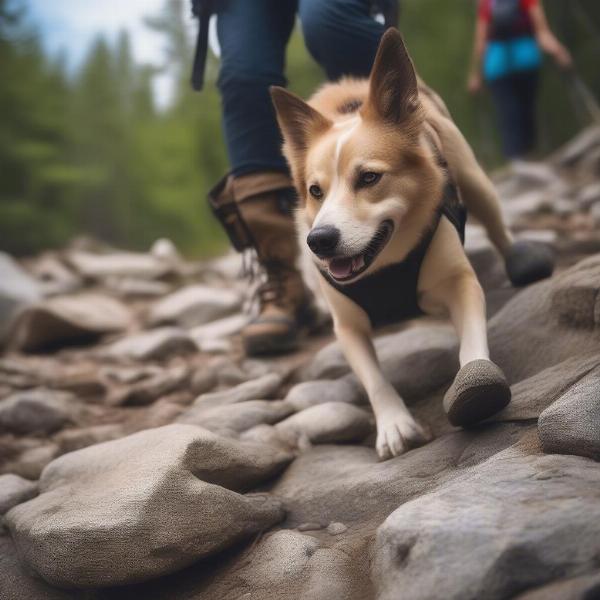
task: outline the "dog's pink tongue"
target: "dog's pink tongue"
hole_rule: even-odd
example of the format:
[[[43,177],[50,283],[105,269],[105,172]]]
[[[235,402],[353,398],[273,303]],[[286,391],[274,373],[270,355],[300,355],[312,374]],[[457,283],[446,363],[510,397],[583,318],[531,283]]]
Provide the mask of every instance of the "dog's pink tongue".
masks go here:
[[[329,270],[332,275],[336,278],[341,279],[349,276],[352,272],[352,268],[353,262],[352,258],[335,258],[330,261],[329,266]]]

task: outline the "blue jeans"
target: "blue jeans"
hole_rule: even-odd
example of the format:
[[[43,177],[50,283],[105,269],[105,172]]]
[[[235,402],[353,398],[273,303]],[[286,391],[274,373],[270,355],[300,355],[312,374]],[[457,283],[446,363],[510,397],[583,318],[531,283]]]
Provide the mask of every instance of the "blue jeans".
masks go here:
[[[536,112],[535,108],[539,77],[539,69],[516,72],[494,80],[488,83],[496,108],[504,153],[507,158],[514,159],[525,157],[534,147],[536,140]]]
[[[368,76],[384,27],[370,16],[372,0],[220,0],[216,4],[218,38],[221,48],[221,64],[218,82],[223,108],[223,125],[232,174],[237,176],[262,171],[288,171],[281,150],[281,140],[268,90],[271,85],[285,86],[287,82],[284,75],[286,47],[298,12],[308,51],[324,70],[329,80],[335,80],[344,75],[363,77]]]

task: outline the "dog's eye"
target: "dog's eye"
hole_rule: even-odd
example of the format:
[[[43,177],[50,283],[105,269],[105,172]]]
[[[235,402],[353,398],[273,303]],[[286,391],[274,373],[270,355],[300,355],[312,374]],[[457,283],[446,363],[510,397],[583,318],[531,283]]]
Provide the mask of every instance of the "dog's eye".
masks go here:
[[[318,199],[322,199],[323,195],[323,192],[319,185],[314,185],[314,184],[309,187],[309,192],[313,198]]]
[[[360,186],[368,186],[373,185],[379,181],[382,176],[380,173],[372,172],[364,172],[360,174],[358,184]]]

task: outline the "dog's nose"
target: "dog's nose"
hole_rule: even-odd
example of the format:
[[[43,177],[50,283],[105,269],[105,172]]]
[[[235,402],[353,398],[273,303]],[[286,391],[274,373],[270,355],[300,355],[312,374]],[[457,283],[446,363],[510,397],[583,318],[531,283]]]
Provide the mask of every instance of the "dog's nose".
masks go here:
[[[330,226],[319,226],[314,229],[308,234],[307,243],[312,252],[321,257],[333,256],[340,239],[340,232],[336,227]]]

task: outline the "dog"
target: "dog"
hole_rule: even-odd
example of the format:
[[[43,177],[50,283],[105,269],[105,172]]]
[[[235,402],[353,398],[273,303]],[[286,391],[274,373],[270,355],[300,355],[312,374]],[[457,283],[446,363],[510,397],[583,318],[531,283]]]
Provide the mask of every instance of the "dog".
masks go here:
[[[452,425],[469,427],[499,412],[510,402],[510,388],[501,369],[489,359],[484,293],[463,248],[465,209],[483,225],[493,245],[504,258],[509,278],[517,286],[551,275],[554,259],[548,248],[526,242],[515,242],[504,222],[497,194],[439,96],[418,78],[399,31],[389,28],[383,36],[368,80],[343,79],[320,88],[308,102],[282,88],[271,87],[271,95],[284,141],[283,148],[299,198],[296,220],[302,250],[309,253],[333,319],[334,330],[348,362],[366,390],[375,415],[377,427],[376,450],[381,460],[402,454],[409,449],[426,443],[431,437],[427,429],[413,418],[399,394],[383,376],[372,342],[373,327],[423,314],[449,315],[460,341],[460,369],[445,395],[443,404]]]

